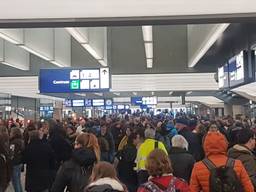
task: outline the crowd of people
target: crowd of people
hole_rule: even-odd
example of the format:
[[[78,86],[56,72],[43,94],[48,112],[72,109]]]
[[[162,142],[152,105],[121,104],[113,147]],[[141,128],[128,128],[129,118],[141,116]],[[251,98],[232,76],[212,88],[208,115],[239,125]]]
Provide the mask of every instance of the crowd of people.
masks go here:
[[[121,118],[116,115],[106,116],[99,118],[89,118],[83,117],[66,119],[61,122],[57,120],[42,120],[38,122],[30,122],[25,126],[18,120],[0,121],[0,192],[4,192],[11,184],[15,192],[20,192],[24,191],[21,177],[23,171],[25,175],[25,192],[60,192],[64,191],[75,192],[103,192],[107,191],[126,192],[160,192],[164,191],[197,192],[201,191],[208,192],[215,192],[238,191],[253,192],[256,187],[256,169],[255,144],[256,122],[251,122],[248,118],[240,116],[233,118],[229,116],[211,119],[203,117],[180,114],[175,117],[162,115],[152,116],[137,116],[131,115]]]

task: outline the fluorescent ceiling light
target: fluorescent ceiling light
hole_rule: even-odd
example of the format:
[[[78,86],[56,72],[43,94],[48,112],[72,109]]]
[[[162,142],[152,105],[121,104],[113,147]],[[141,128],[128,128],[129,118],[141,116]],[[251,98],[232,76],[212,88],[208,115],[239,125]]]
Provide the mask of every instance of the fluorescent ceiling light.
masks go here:
[[[147,59],[152,58],[153,58],[153,46],[152,42],[150,43],[145,43],[145,47],[146,57]]]
[[[152,36],[152,26],[142,26],[143,38],[145,42],[152,42],[153,37]]]
[[[193,92],[191,91],[190,91],[185,94],[188,95],[189,95]]]
[[[89,42],[88,39],[88,37],[87,37],[80,32],[79,33],[79,29],[73,28],[64,28],[80,43],[81,44],[85,44]]]
[[[75,93],[75,95],[86,97],[86,94],[84,93]]]
[[[37,56],[42,58],[43,59],[47,61],[51,61],[51,59],[49,57],[45,56],[38,52],[24,45],[19,45],[19,47],[20,47],[35,55],[37,55]]]
[[[106,67],[107,65],[107,63],[102,59],[98,60],[98,61],[102,66]]]
[[[28,71],[29,69],[25,67],[18,66],[14,64],[12,64],[8,62],[2,61],[1,63],[5,65],[19,69],[24,71]]]
[[[1,32],[0,33],[0,38],[2,38],[7,41],[9,42],[17,45],[18,44],[19,44],[21,43],[16,40]]]
[[[103,58],[99,56],[97,52],[88,44],[82,44],[82,45],[95,59],[99,60],[103,59]]]
[[[103,93],[93,93],[98,96],[103,96]]]
[[[151,94],[154,95],[154,92],[152,90]]]
[[[170,90],[169,95],[172,95],[174,93],[171,91]]]
[[[137,92],[133,92],[132,91],[133,95],[137,95]]]
[[[59,67],[64,67],[66,66],[56,61],[50,61],[51,63]]]
[[[152,68],[153,66],[153,59],[146,59],[147,64],[147,68]]]
[[[114,95],[120,96],[120,93],[118,92],[113,92]]]
[[[222,34],[227,28],[230,24],[219,24],[209,37],[207,41],[204,45],[199,51],[189,64],[189,67],[194,67],[203,56],[210,48]]]

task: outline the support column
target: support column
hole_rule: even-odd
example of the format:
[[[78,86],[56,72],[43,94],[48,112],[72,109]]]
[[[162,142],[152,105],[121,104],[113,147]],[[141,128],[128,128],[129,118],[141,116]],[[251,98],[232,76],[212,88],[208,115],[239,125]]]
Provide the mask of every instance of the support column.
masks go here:
[[[224,106],[224,115],[227,116],[228,115],[233,116],[233,110],[232,105],[225,103]]]

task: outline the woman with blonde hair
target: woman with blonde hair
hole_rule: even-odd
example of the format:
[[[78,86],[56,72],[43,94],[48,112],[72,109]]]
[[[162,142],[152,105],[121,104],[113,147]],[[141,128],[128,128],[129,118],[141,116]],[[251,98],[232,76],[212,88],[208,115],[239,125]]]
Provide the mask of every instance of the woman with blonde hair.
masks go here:
[[[113,165],[107,162],[100,162],[94,166],[90,180],[91,181],[89,185],[86,187],[85,192],[101,192],[110,191],[123,192],[127,192],[127,190],[126,186],[121,183],[117,177],[117,174],[115,169]]]
[[[94,164],[100,160],[100,151],[98,142],[96,136],[92,134],[88,133],[82,133],[77,136],[72,157],[70,160],[63,163],[58,172],[54,183],[51,192],[62,192],[67,187],[68,192],[82,192],[88,183],[89,178],[91,174],[91,170]]]

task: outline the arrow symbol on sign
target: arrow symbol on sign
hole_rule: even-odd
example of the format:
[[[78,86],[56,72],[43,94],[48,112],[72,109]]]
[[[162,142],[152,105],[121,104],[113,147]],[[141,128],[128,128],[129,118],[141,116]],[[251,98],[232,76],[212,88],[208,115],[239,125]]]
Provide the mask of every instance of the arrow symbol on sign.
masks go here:
[[[107,72],[107,70],[105,68],[103,71],[104,76]]]

